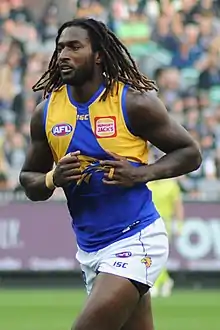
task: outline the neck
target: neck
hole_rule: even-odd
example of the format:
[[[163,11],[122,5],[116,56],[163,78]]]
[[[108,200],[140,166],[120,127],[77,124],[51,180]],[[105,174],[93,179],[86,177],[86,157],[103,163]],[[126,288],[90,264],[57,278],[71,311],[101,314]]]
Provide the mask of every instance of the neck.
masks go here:
[[[75,101],[79,103],[85,103],[89,101],[94,94],[99,88],[102,83],[103,85],[104,80],[102,75],[97,75],[91,80],[85,83],[84,85],[80,86],[71,86],[71,89],[72,95]]]

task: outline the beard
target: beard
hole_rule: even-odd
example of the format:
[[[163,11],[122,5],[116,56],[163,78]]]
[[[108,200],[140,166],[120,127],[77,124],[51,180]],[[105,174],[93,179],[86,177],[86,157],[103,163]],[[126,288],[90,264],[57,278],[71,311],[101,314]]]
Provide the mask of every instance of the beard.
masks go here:
[[[86,62],[86,63],[79,67],[70,71],[71,72],[64,72],[61,70],[60,72],[63,83],[66,84],[73,86],[79,86],[79,87],[83,85],[88,81],[92,80],[94,73],[95,67],[94,60],[92,57],[91,59]]]

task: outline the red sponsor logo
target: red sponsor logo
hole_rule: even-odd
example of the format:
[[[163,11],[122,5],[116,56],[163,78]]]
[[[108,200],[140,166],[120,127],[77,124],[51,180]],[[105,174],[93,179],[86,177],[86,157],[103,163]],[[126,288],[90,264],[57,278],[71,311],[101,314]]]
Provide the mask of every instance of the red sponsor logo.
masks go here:
[[[116,117],[114,116],[111,116],[107,117],[95,117],[95,134],[97,138],[107,138],[116,137],[117,135],[116,121]]]

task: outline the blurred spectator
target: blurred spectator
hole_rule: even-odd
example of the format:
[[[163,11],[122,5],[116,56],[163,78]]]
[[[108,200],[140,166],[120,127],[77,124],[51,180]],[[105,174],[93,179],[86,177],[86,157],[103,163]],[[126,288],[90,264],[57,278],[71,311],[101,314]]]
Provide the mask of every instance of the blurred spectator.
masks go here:
[[[11,8],[10,4],[8,0],[1,0],[0,3],[0,24],[2,27],[2,24],[10,18]]]
[[[23,0],[12,0],[8,1],[11,5],[10,18],[15,21],[20,17],[23,16],[25,21],[31,23],[33,22],[33,18],[31,12],[31,10],[27,7],[25,5]]]
[[[207,66],[205,70],[200,73],[198,84],[198,88],[200,89],[209,90],[214,86],[220,86],[220,67],[219,56],[219,52],[209,52],[208,56],[207,57]]]
[[[203,50],[208,51],[210,47],[215,36],[218,34],[220,26],[218,21],[214,19],[213,20],[213,15],[209,14],[208,14],[200,17],[199,26],[199,43]]]
[[[98,20],[104,21],[102,22],[107,23],[108,12],[107,11],[100,1],[92,0],[79,0],[78,3],[78,8],[76,13],[78,17],[86,17],[88,16]]]
[[[172,59],[172,60],[171,64],[179,69],[183,69],[188,67],[192,67],[196,62],[202,56],[203,52],[202,48],[200,47],[198,43],[199,33],[199,28],[196,24],[185,25],[185,34],[181,37],[182,39],[179,45],[179,49],[175,53]]]
[[[140,44],[146,43],[149,37],[150,33],[150,32],[149,28],[147,24],[146,18],[147,17],[142,14],[137,12],[138,11],[134,11],[133,12],[134,8],[130,7],[129,15],[127,19],[126,19],[118,25],[117,24],[116,32],[117,34],[124,44],[128,46],[132,44]]]
[[[169,20],[167,16],[163,15],[161,15],[157,21],[155,30],[152,32],[151,39],[162,47],[173,53],[177,52],[179,47],[179,41],[177,37],[178,36],[175,36],[173,32],[170,28]]]
[[[220,47],[220,0],[115,0],[111,1],[103,0],[64,0],[63,4],[68,7],[73,17],[89,16],[105,22],[127,46],[129,51],[143,72],[156,80],[159,87],[159,95],[165,104],[170,114],[188,130],[200,145],[203,155],[203,164],[199,170],[186,176],[179,178],[179,182],[183,191],[193,197],[203,197],[220,196],[220,186],[218,182],[220,175]],[[46,68],[54,47],[57,30],[62,22],[59,10],[59,2],[55,0],[48,1],[44,9],[37,18],[33,8],[28,5],[28,1],[20,0],[0,0],[0,189],[14,189],[17,184],[17,176],[25,154],[25,149],[29,141],[29,124],[32,112],[42,97],[41,93],[33,94],[31,88]],[[38,0],[40,6],[42,0]]]
[[[50,43],[54,44],[54,41],[56,37],[59,26],[58,9],[54,1],[49,4],[44,13],[41,21],[40,22],[38,30],[43,44]]]
[[[179,2],[181,3],[181,5],[180,14],[181,12],[184,22],[184,24],[188,24],[193,23],[198,20],[199,16],[200,9],[200,6],[197,1],[193,0],[183,0]],[[202,9],[203,7],[203,6],[201,7]]]

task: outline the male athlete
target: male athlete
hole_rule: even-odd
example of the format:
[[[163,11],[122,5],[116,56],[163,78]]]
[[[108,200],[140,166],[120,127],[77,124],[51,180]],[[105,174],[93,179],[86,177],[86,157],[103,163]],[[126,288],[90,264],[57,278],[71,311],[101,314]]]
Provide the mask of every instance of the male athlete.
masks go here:
[[[43,90],[46,98],[35,110],[31,123],[31,145],[20,175],[20,181],[29,199],[33,201],[41,201],[49,199],[57,187],[62,187],[66,195],[68,207],[72,220],[72,226],[76,234],[78,247],[77,257],[81,265],[89,297],[83,310],[72,330],[152,330],[153,326],[148,291],[153,285],[167,259],[168,251],[168,242],[165,227],[152,201],[151,194],[145,184],[150,181],[179,176],[197,169],[201,163],[201,156],[197,145],[186,131],[170,118],[163,104],[156,96],[156,84],[140,73],[126,48],[104,24],[92,19],[76,19],[64,24],[57,33],[56,47],[48,69],[34,87],[34,91]],[[148,165],[148,157],[147,140],[167,154],[152,165]]]

